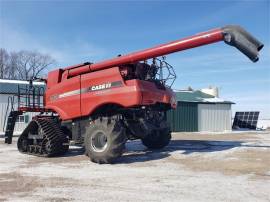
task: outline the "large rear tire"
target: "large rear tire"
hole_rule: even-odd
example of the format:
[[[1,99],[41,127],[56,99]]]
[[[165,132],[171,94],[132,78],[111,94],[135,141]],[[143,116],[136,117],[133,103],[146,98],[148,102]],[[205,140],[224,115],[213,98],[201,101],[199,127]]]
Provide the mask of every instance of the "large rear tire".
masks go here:
[[[150,149],[161,149],[168,145],[171,139],[171,133],[169,128],[163,128],[165,129],[161,129],[152,131],[152,133],[148,135],[144,138],[142,140],[143,145]]]
[[[90,156],[90,160],[96,163],[102,164],[107,163],[113,163],[117,158],[121,156],[125,148],[125,144],[127,140],[124,126],[121,120],[119,120],[116,118],[105,118],[101,117],[91,122],[90,126],[87,128],[84,142],[85,142],[86,155]]]

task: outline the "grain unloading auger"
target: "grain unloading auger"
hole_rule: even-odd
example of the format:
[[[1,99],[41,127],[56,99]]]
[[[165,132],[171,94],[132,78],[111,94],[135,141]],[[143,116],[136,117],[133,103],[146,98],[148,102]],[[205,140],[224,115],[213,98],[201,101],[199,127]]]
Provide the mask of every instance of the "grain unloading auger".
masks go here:
[[[204,45],[222,41],[237,48],[251,60],[255,63],[259,58],[258,54],[264,45],[239,26],[225,26],[225,27],[213,30],[133,53],[97,63],[87,63],[59,69],[49,72],[46,82],[46,88],[43,107],[36,106],[34,100],[31,105],[23,104],[18,107],[19,112],[38,111],[42,113],[34,118],[20,136],[18,140],[18,148],[20,152],[40,156],[55,156],[66,152],[70,143],[79,144],[84,146],[87,154],[93,162],[102,163],[111,163],[123,154],[126,140],[141,139],[143,144],[150,149],[160,149],[169,144],[171,138],[170,129],[166,121],[166,111],[176,107],[175,95],[168,85],[168,81],[175,79],[174,71],[170,65],[162,59],[156,58],[168,54]],[[147,63],[147,59],[152,59],[152,64]],[[163,75],[165,71],[168,75]]]
[[[116,66],[143,61],[148,59],[157,57],[180,51],[197,47],[221,41],[223,41],[228,44],[235,47],[244,54],[251,60],[254,62],[258,61],[259,57],[258,55],[259,51],[263,48],[263,44],[239,26],[225,26],[225,27],[205,32],[189,37],[178,40],[151,48],[140,51],[116,58],[108,60],[87,66],[85,66],[78,68],[70,67],[72,68],[66,68],[66,70],[69,70],[69,75],[74,76],[85,73],[104,69]]]

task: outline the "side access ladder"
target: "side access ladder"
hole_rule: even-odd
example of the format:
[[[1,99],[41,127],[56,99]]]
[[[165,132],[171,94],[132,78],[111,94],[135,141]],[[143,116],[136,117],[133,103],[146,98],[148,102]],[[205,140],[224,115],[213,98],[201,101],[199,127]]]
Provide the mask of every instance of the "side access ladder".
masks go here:
[[[33,86],[33,82],[34,81],[30,80],[29,85],[23,86],[18,85],[18,92],[16,95],[8,97],[8,104],[5,115],[6,125],[3,126],[3,130],[5,131],[5,143],[7,144],[11,144],[12,142],[13,135],[16,122],[19,115],[21,115],[26,112],[44,112],[43,100],[42,97],[44,93],[44,89],[43,87]],[[14,109],[14,104],[16,105],[16,109]],[[15,103],[14,100],[15,98],[17,98]]]
[[[22,114],[22,112],[14,110],[14,96],[9,96],[8,99],[8,103],[6,111],[5,118],[4,120],[7,120],[6,126],[6,128],[4,123],[3,130],[5,130],[5,143],[10,144],[12,143],[12,139],[15,126],[16,121],[18,116]],[[7,118],[8,111],[9,113],[8,117]]]
[[[7,123],[5,131],[5,143],[10,144],[12,143],[13,134],[15,126],[16,121],[18,116],[22,114],[22,112],[18,111],[10,111],[7,121]]]

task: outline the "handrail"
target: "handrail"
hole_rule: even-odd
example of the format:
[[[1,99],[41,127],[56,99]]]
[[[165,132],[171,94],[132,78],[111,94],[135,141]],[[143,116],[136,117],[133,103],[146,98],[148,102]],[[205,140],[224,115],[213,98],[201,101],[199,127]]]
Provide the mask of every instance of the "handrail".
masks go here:
[[[18,84],[18,108],[22,107],[35,108],[42,108],[44,107],[44,103],[43,102],[42,97],[44,94],[44,87],[33,86],[21,87]]]
[[[10,105],[11,107],[11,109],[9,110],[14,111],[14,95],[12,96],[8,96],[8,103],[5,114],[4,118],[3,131],[5,131],[6,124],[7,116],[9,109]]]

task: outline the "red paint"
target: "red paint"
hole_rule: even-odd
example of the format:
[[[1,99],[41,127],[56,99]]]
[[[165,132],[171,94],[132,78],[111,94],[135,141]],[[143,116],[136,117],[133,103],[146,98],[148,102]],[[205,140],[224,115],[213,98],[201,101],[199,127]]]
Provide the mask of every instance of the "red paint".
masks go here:
[[[108,104],[115,104],[127,108],[142,106],[153,105],[157,103],[162,103],[172,108],[176,108],[175,96],[172,90],[168,88],[160,89],[152,82],[135,79],[127,80],[123,80],[123,75],[127,74],[128,70],[124,65],[133,63],[183,50],[217,42],[223,39],[222,31],[219,28],[211,31],[206,32],[158,46],[119,57],[94,64],[81,64],[57,70],[51,71],[48,76],[47,83],[47,87],[45,97],[45,106],[46,110],[50,110],[58,113],[62,120],[68,120],[90,115],[101,106]],[[115,82],[120,82],[120,86],[116,86],[108,89],[94,90],[92,88],[96,89],[100,85]]]
[[[106,104],[116,104],[125,108],[158,103],[165,103],[174,105],[176,103],[171,103],[171,99],[174,95],[171,89],[161,90],[157,89],[154,83],[147,81],[136,80],[136,79],[125,81],[123,80],[118,67],[116,67],[107,69],[86,74],[68,79],[63,80],[57,85],[50,86],[46,91],[45,99],[46,99],[46,110],[52,110],[58,113],[63,120],[67,120],[89,115],[95,111],[99,107]],[[84,89],[90,86],[102,84],[109,81],[111,82],[116,81],[122,81],[122,86],[98,91],[93,91],[65,97],[55,100],[51,99],[54,95],[72,91],[79,89]]]
[[[92,71],[95,71],[116,66],[137,62],[152,58],[161,56],[180,51],[200,46],[217,42],[223,40],[223,35],[221,29],[215,29],[210,31],[197,34],[193,36],[174,41],[164,44],[151,48],[136,52],[126,55],[112,59],[89,65],[87,65],[77,68],[66,68],[70,77],[85,73]]]
[[[18,111],[23,112],[40,112],[49,111],[45,109],[43,108],[42,108],[34,107],[36,108],[32,107],[18,107]]]
[[[65,120],[81,116],[80,108],[81,108],[80,98],[80,94],[74,95],[75,96],[70,96],[59,99],[53,99],[53,96],[80,89],[80,76],[79,76],[68,79],[64,80],[63,80],[57,84],[51,85],[47,84],[47,87],[45,97],[45,108],[54,111],[58,113],[63,120]],[[50,79],[50,73],[48,79],[49,81]]]

